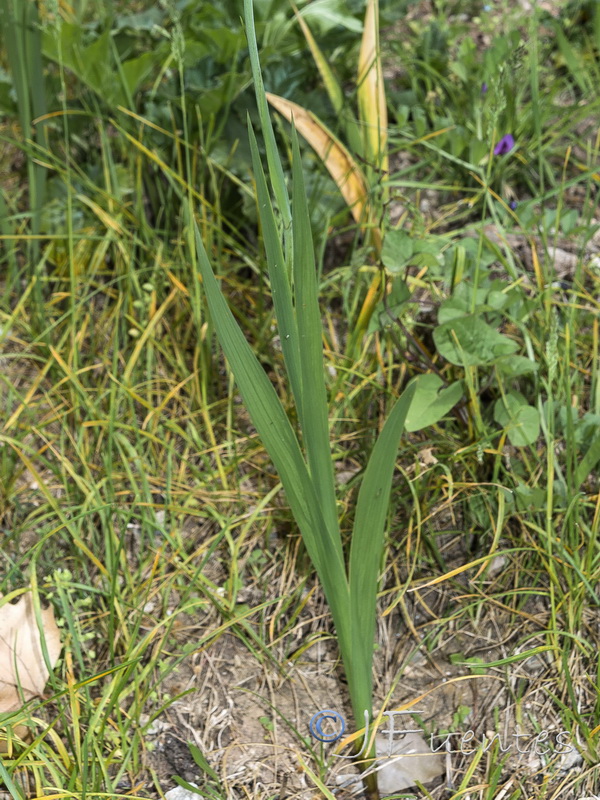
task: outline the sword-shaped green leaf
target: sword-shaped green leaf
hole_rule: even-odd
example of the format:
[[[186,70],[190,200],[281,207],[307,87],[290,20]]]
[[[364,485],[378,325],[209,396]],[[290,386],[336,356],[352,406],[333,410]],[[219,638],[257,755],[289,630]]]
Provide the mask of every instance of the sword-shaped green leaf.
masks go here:
[[[300,353],[297,323],[293,305],[292,292],[287,272],[285,258],[272,204],[258,150],[256,139],[250,121],[248,121],[249,136],[254,174],[256,182],[259,216],[261,221],[273,301],[284,358],[294,398],[300,412],[301,407],[302,387],[300,368]]]
[[[355,651],[363,661],[354,668],[362,675],[359,681],[361,692],[370,698],[372,681],[371,668],[375,628],[377,591],[384,541],[385,525],[393,476],[400,440],[415,389],[413,384],[405,390],[392,409],[378,437],[368,462],[358,495],[350,552],[349,578]],[[359,700],[359,704],[364,707],[365,700]]]
[[[301,420],[304,445],[306,450],[311,478],[317,492],[325,520],[333,535],[340,539],[335,496],[335,487],[330,445],[327,392],[325,382],[321,316],[318,301],[317,275],[310,221],[297,134],[293,126],[292,131],[292,215],[293,237],[293,271],[299,342],[299,352],[302,380],[302,397]]]
[[[348,587],[340,538],[335,537],[326,525],[318,499],[296,437],[283,407],[271,383],[245,338],[225,300],[215,278],[196,224],[194,223],[196,249],[205,292],[216,333],[234,376],[243,400],[260,437],[279,475],[293,514],[300,530],[309,555],[320,577],[340,635],[344,636],[348,613]]]

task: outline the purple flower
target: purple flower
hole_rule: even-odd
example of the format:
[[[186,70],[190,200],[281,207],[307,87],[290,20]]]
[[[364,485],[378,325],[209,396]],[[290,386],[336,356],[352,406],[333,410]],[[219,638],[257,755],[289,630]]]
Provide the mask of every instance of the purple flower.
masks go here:
[[[515,211],[518,205],[517,201],[515,200],[511,200],[509,203],[509,208],[513,211]]]
[[[487,93],[488,89],[488,86],[486,82],[483,82],[481,88],[481,92],[483,95]]]
[[[494,155],[502,155],[507,153],[514,147],[515,143],[514,138],[512,134],[505,134],[496,145],[494,149]]]

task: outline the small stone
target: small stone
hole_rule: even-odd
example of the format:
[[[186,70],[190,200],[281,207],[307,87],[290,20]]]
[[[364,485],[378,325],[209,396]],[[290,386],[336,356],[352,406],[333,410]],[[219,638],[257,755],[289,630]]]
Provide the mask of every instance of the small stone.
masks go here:
[[[165,793],[166,800],[198,800],[199,794],[191,791],[181,786],[176,786]],[[190,782],[191,785],[197,788],[197,784]]]

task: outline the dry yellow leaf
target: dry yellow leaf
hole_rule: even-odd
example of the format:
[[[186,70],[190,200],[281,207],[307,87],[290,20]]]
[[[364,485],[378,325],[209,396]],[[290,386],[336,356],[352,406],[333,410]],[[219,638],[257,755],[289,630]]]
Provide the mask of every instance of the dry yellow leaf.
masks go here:
[[[369,212],[367,200],[368,192],[365,176],[359,166],[345,147],[334,135],[314,114],[295,103],[279,96],[267,92],[266,96],[270,104],[290,122],[293,120],[297,131],[304,137],[324,163],[349,207],[356,222],[363,225],[368,222]]]
[[[359,108],[361,119],[364,126],[366,150],[365,154],[368,160],[372,161],[375,168],[386,174],[389,168],[387,149],[387,110],[379,41],[379,5],[377,0],[368,0],[364,24],[364,28],[359,57],[357,85]]]
[[[49,677],[49,671],[45,662],[31,592],[26,592],[16,604],[6,603],[0,606],[0,713],[13,711],[21,707],[23,702],[42,694]],[[60,632],[56,624],[52,608],[41,609],[41,622],[45,644],[51,668],[55,665],[61,650]]]

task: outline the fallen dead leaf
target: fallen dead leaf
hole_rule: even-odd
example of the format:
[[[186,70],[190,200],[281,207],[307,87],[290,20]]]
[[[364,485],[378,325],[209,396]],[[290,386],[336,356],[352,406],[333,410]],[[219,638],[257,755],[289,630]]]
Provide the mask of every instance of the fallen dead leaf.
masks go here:
[[[438,463],[438,460],[433,453],[433,448],[424,448],[418,452],[418,456],[421,467],[425,467],[432,466]]]
[[[266,93],[267,100],[289,122],[293,121],[297,130],[313,148],[328,170],[358,224],[364,225],[369,218],[368,187],[366,178],[360,166],[340,140],[311,112],[291,101],[270,93]]]
[[[15,711],[31,698],[42,695],[49,676],[49,669],[44,659],[39,628],[36,621],[33,600],[31,592],[26,592],[17,603],[0,605],[0,713]],[[55,622],[53,610],[49,607],[41,610],[41,626],[50,668],[54,667],[61,650],[60,632]],[[12,731],[22,738],[26,730],[25,726],[15,726]],[[6,752],[6,743],[0,740],[0,752]]]

